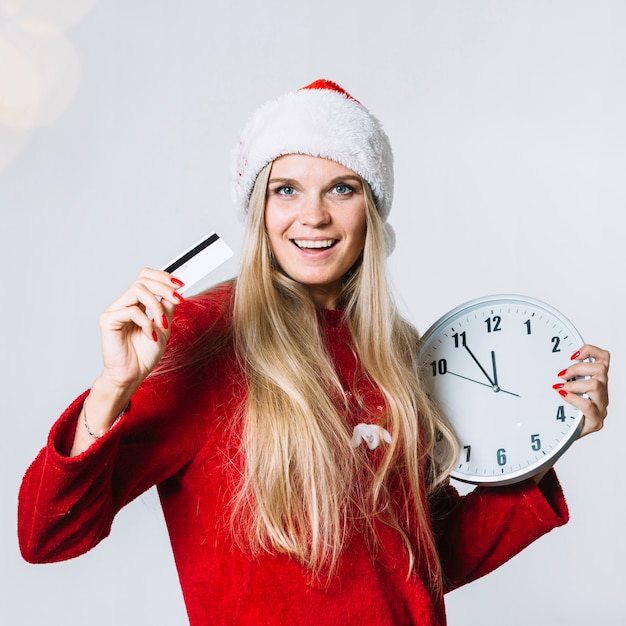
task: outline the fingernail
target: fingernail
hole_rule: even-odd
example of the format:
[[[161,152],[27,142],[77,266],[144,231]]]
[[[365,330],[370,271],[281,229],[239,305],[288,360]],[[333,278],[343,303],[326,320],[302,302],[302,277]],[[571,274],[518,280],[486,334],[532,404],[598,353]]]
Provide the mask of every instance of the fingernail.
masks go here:
[[[184,302],[184,298],[177,292],[174,292],[173,295],[174,299],[176,300],[180,303]]]
[[[564,387],[564,383],[557,383],[552,386],[553,389],[558,390],[563,388]]]
[[[581,353],[580,350],[577,350],[570,358],[571,360],[575,360],[578,359]]]
[[[154,332],[153,330],[152,334],[152,338],[154,342],[158,342],[158,336],[155,330]]]
[[[168,321],[166,315],[162,315],[161,320],[161,322],[162,328],[167,330],[168,328]]]
[[[567,370],[568,369],[565,369],[561,371],[557,374],[558,377],[562,377],[566,374]]]
[[[562,389],[559,389],[558,392],[564,398],[568,396],[568,392]]]
[[[180,287],[184,286],[184,283],[180,280],[177,278],[172,276],[171,278],[171,282],[178,287]]]

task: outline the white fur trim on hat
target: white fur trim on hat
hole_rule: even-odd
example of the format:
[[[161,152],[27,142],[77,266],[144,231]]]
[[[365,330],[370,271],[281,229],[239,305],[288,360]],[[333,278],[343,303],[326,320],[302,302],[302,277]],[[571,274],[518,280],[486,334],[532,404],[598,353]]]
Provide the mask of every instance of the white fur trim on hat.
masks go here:
[[[393,157],[389,140],[380,123],[366,108],[336,84],[321,79],[307,87],[284,95],[261,106],[248,121],[233,152],[233,194],[236,210],[240,216],[245,216],[252,189],[259,173],[266,165],[282,155],[302,154],[326,158],[337,162],[352,170],[370,184],[382,220],[387,220],[393,199]]]

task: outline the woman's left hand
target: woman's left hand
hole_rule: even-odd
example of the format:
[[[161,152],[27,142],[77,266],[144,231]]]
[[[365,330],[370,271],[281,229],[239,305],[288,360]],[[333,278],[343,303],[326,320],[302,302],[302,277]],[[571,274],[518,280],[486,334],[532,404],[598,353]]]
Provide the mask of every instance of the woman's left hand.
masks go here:
[[[584,423],[580,437],[602,429],[607,412],[609,402],[608,389],[608,373],[610,361],[610,353],[592,345],[584,345],[572,356],[572,360],[582,360],[562,371],[557,375],[565,381],[554,385],[555,390],[568,402],[584,412]],[[585,394],[589,397],[583,397],[578,394]],[[571,379],[581,377],[575,381]]]

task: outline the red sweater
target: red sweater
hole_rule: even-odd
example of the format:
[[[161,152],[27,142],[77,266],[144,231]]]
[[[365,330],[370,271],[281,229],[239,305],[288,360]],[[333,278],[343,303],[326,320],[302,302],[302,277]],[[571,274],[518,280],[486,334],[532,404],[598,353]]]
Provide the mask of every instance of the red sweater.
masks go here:
[[[378,526],[381,547],[374,554],[359,533],[349,539],[335,574],[329,584],[310,583],[309,572],[288,556],[264,554],[254,559],[232,543],[228,515],[233,483],[233,429],[226,427],[246,396],[244,377],[231,351],[226,351],[210,368],[200,365],[193,370],[148,378],[134,396],[129,410],[114,428],[78,457],[68,457],[84,394],[71,404],[52,428],[47,444],[25,474],[19,496],[18,532],[22,554],[29,562],[51,562],[75,557],[91,549],[109,534],[114,516],[122,507],[152,486],[157,484],[191,626],[211,624],[266,625],[445,625],[443,597],[429,590],[427,565],[424,561],[407,579],[407,554],[399,534],[383,525]],[[556,478],[552,472],[537,487],[532,480],[508,487],[477,489],[462,498],[449,484],[430,502],[434,532],[448,590],[487,574],[546,532],[567,522],[568,511]],[[177,307],[170,343],[194,342],[226,305],[228,289],[194,298]],[[342,382],[351,385],[357,365],[340,312],[326,311],[321,314],[330,350]]]

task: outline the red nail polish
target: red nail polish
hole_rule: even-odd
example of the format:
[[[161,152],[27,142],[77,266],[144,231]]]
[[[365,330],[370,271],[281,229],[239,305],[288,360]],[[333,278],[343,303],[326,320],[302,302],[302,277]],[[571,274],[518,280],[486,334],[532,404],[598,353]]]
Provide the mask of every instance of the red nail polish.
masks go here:
[[[174,299],[176,300],[180,303],[184,302],[184,298],[177,292],[174,292],[173,295]]]
[[[559,389],[558,392],[562,397],[566,397],[568,396],[568,392],[562,389]]]
[[[158,336],[156,332],[157,331],[153,331],[152,333],[152,337],[153,341],[158,342]]]
[[[561,371],[557,374],[558,377],[562,377],[566,375],[567,369],[565,369]]]
[[[578,350],[569,358],[572,360],[577,360],[580,356],[581,353],[580,350]]]
[[[178,287],[180,287],[184,286],[184,283],[182,281],[175,277],[171,277],[171,282]]]
[[[552,386],[553,389],[558,390],[563,388],[564,387],[564,383],[557,383]]]
[[[161,322],[162,327],[167,330],[168,328],[168,321],[166,315],[162,315]]]

